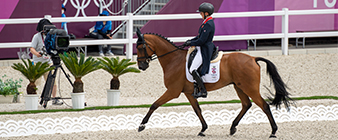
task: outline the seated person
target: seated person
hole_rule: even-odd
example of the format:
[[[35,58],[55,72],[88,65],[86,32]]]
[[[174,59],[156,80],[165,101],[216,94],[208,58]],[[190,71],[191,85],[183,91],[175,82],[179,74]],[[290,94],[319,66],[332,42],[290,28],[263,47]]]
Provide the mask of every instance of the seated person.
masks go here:
[[[98,39],[112,39],[112,37],[110,35],[112,28],[112,22],[110,21],[97,21],[94,28],[94,31],[89,34],[90,37]],[[111,46],[107,44],[108,50],[106,54],[107,56],[111,56],[114,55],[111,51]],[[104,56],[103,49],[103,45],[98,45],[99,49],[99,54],[100,56]],[[100,15],[101,16],[109,16],[109,12],[104,10]]]

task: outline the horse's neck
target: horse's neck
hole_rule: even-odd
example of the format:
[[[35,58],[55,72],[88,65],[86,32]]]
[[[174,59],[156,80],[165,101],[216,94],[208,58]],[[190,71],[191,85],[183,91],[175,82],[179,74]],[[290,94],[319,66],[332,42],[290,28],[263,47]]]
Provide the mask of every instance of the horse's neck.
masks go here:
[[[173,52],[170,51],[177,49],[176,47],[171,44],[165,41],[163,45],[158,45],[158,48],[156,48],[156,55],[161,57],[158,58],[160,63],[162,67],[164,72],[165,72],[168,70],[173,71],[171,70],[175,70],[183,66],[185,66],[185,60],[186,52],[188,51],[180,50],[180,49]],[[157,44],[162,44],[163,42],[159,43]],[[170,54],[165,55],[166,53],[168,53]],[[163,57],[160,55],[164,55]],[[168,52],[172,52],[170,53]]]
[[[164,72],[169,71],[167,70],[171,71],[174,71],[179,69],[180,67],[185,66],[185,57],[186,51],[178,50],[176,51],[171,53],[165,56],[159,58],[159,61],[162,67]]]

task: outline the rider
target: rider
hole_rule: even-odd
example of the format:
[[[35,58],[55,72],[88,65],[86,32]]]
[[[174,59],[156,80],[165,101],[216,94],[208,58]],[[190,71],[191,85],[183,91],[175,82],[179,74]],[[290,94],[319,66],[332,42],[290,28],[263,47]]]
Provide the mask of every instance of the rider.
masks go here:
[[[214,11],[214,6],[210,3],[205,3],[207,2],[203,3],[199,6],[199,10],[200,14],[204,20],[202,24],[199,29],[199,34],[194,38],[190,40],[188,40],[182,45],[187,46],[196,46],[197,52],[197,53],[192,62],[191,66],[189,70],[200,89],[200,91],[196,95],[194,94],[195,99],[196,98],[201,97],[207,98],[207,91],[203,83],[202,76],[209,72],[210,63],[213,51],[215,50],[215,46],[212,42],[214,35],[215,31],[215,27],[214,22],[211,16],[212,15]],[[202,67],[200,71],[198,69],[202,64]]]

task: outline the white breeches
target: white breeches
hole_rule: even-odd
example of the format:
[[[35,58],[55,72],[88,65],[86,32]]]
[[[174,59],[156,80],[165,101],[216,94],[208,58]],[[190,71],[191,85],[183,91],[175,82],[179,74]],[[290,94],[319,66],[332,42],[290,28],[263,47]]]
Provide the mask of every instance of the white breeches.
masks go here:
[[[191,71],[197,70],[202,64],[202,58],[200,46],[196,46],[195,48],[197,49],[197,53],[192,62],[190,69],[189,70],[191,74],[193,72]]]

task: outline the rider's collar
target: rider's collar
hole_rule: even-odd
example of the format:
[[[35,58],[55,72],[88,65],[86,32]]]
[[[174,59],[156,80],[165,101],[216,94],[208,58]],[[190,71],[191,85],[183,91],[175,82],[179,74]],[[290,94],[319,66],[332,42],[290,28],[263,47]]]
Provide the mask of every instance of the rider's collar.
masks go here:
[[[204,24],[208,21],[212,19],[212,17],[210,16],[204,20],[203,23]]]

